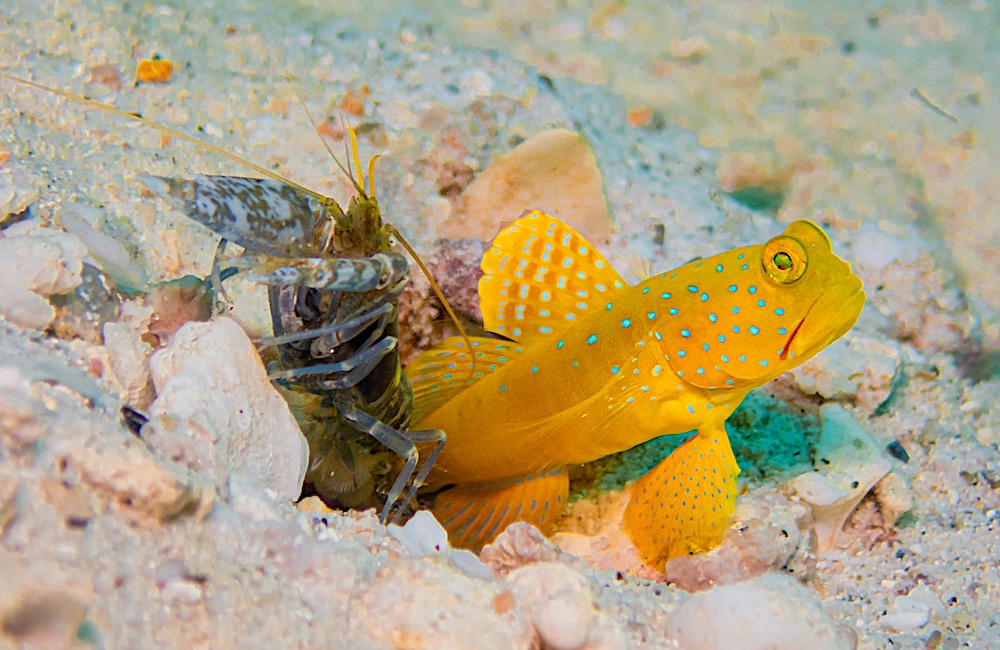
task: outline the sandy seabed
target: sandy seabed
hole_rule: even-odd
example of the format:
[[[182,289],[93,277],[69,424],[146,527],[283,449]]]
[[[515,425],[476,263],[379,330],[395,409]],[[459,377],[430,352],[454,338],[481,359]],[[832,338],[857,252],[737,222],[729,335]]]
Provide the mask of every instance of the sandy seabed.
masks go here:
[[[326,131],[335,131],[344,111],[362,124],[362,157],[388,150],[378,169],[382,208],[430,260],[444,254],[434,241],[450,229],[460,191],[499,155],[544,129],[569,128],[585,136],[601,169],[613,233],[599,245],[620,269],[642,256],[657,270],[775,234],[796,217],[819,221],[865,281],[870,303],[855,329],[832,349],[753,396],[730,423],[746,486],[730,539],[709,556],[667,567],[672,587],[648,571],[631,574],[613,547],[617,491],[660,459],[671,442],[657,441],[573,472],[574,502],[555,547],[520,527],[484,558],[495,576],[482,577],[480,566],[387,533],[372,513],[319,514],[297,510],[281,488],[298,469],[294,441],[260,438],[261,461],[221,452],[192,437],[178,411],[158,406],[189,438],[172,440],[169,427],[143,441],[127,431],[118,412],[123,402],[145,410],[154,404],[140,309],[115,313],[121,326],[103,329],[105,301],[69,302],[85,261],[95,261],[123,287],[209,273],[214,238],[141,189],[138,175],[245,174],[238,165],[150,130],[7,81],[0,81],[0,244],[5,322],[0,339],[0,647],[711,648],[1000,648],[1000,479],[997,353],[1000,343],[998,148],[996,8],[986,2],[916,10],[879,3],[838,14],[789,0],[762,13],[736,2],[676,5],[524,2],[365,6],[109,5],[93,2],[17,3],[0,21],[0,70],[96,98],[197,135],[335,198],[350,192],[297,105],[300,96]],[[846,454],[833,482],[889,470],[837,502],[843,513],[821,510],[795,478],[810,473],[834,420],[866,443]],[[253,338],[269,323],[259,287],[236,279],[230,289],[235,319]],[[206,396],[219,437],[243,425],[232,409],[251,389],[220,380]],[[176,63],[168,83],[132,85],[136,60],[158,56]],[[248,342],[204,357],[203,373],[256,358]],[[416,309],[404,324],[425,345],[435,313]],[[687,589],[734,583],[692,595]]]

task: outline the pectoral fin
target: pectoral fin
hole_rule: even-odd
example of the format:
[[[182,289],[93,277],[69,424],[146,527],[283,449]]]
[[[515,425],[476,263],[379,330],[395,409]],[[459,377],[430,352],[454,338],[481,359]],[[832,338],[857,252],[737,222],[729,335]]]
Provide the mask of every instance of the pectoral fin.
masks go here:
[[[461,484],[443,491],[436,498],[432,511],[448,532],[452,546],[477,550],[489,543],[510,524],[516,521],[527,521],[546,534],[550,533],[568,497],[568,476],[564,470],[558,469],[530,477]]]
[[[631,498],[623,519],[625,530],[648,565],[659,568],[671,557],[699,553],[710,549],[721,540],[734,510],[739,469],[732,452],[725,428],[721,426],[700,431],[632,485]]]
[[[413,423],[420,423],[425,417],[477,381],[497,369],[524,351],[519,344],[490,338],[470,337],[474,353],[469,354],[465,339],[461,337],[450,337],[435,347],[421,353],[407,366],[406,370],[414,397]],[[474,356],[475,368],[471,367]]]

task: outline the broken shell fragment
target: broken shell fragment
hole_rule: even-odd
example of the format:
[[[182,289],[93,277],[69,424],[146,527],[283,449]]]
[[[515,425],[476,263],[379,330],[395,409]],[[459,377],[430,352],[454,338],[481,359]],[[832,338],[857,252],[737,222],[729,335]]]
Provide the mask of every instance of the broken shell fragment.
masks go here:
[[[846,520],[863,498],[891,470],[890,462],[881,455],[881,448],[871,435],[861,427],[851,414],[835,403],[821,407],[822,429],[816,452],[816,470],[793,478],[791,484],[796,493],[811,507],[818,540],[818,549],[821,554],[833,547]]]
[[[538,209],[565,220],[592,241],[604,241],[612,232],[611,220],[603,188],[603,179],[592,150],[584,138],[578,133],[563,129],[553,129],[536,134],[510,151],[499,156],[469,184],[458,199],[453,215],[440,226],[438,235],[445,238],[490,240],[496,235],[504,221],[512,221],[527,209]]]

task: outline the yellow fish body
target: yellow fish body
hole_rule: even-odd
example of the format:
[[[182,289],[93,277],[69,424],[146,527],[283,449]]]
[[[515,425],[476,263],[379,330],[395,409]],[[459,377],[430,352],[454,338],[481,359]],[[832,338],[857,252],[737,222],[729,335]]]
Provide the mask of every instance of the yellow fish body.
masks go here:
[[[670,556],[707,549],[720,538],[734,506],[738,468],[723,424],[748,393],[817,353],[852,327],[865,303],[861,280],[832,251],[828,237],[810,221],[796,221],[771,241],[704,258],[630,286],[582,236],[551,216],[536,211],[527,213],[498,235],[483,261],[479,290],[485,328],[511,340],[473,338],[474,374],[470,376],[470,349],[457,337],[421,354],[407,369],[415,394],[414,428],[445,430],[448,439],[427,482],[430,490],[453,485],[436,496],[434,510],[457,546],[476,547],[489,542],[511,522],[525,519],[548,533],[569,493],[565,465],[588,462],[670,433],[698,432],[635,484],[623,524],[647,562],[658,563]]]

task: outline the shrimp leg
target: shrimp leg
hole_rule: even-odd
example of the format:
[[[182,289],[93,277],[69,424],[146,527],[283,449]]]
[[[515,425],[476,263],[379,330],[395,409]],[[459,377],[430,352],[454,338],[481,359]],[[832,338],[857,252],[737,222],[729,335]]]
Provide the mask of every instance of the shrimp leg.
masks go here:
[[[405,465],[391,487],[379,520],[384,524],[387,520],[392,522],[397,521],[431,470],[445,442],[445,433],[440,430],[420,430],[400,431],[387,426],[375,418],[353,406],[348,400],[338,399],[335,403],[344,417],[349,420],[360,430],[367,433],[383,445],[405,460]],[[404,500],[399,504],[393,517],[389,520],[388,514],[410,480],[418,463],[418,451],[416,446],[417,442],[435,442],[435,446],[417,474]]]

